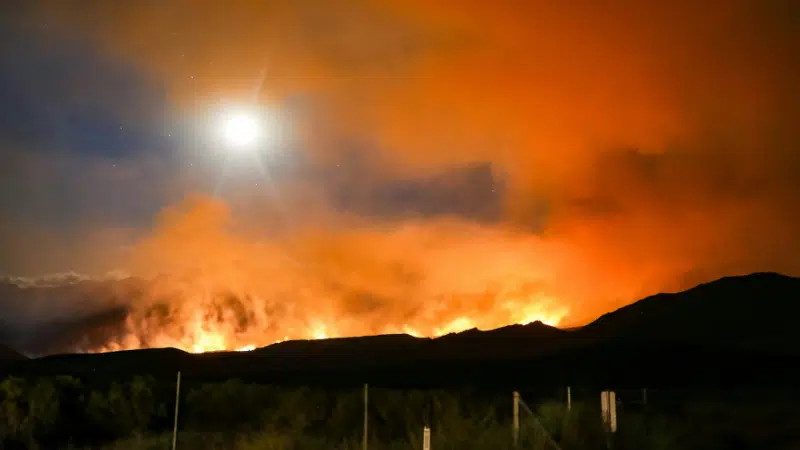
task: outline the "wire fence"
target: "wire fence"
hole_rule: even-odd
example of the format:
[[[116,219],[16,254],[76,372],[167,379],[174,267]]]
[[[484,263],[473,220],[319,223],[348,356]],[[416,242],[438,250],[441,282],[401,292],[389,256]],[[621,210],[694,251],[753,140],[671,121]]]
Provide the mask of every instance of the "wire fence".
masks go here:
[[[157,380],[150,377],[133,377],[123,380],[80,380],[68,377],[27,379],[7,378],[0,382],[0,449],[32,448],[57,449],[238,449],[354,449],[369,450],[396,449],[434,450],[465,449],[548,449],[567,450],[611,449],[689,449],[738,448],[779,449],[800,448],[800,391],[781,389],[631,389],[602,391],[575,386],[551,387],[521,387],[516,391],[490,389],[402,390],[363,385],[344,388],[264,385],[233,380],[211,383],[184,377],[180,380]]]

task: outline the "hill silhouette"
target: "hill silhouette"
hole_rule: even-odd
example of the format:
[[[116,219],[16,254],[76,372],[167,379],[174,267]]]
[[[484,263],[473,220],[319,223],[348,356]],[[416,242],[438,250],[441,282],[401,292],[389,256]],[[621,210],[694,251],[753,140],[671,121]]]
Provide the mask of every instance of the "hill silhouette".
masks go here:
[[[0,345],[0,364],[10,362],[18,361],[27,359],[27,357],[8,347],[4,345]]]
[[[223,352],[194,355],[173,349],[156,349],[88,355],[61,355],[8,363],[8,372],[23,374],[74,374],[86,376],[115,376],[142,373],[172,377],[177,369],[194,379],[222,379],[232,377],[275,383],[321,384],[350,384],[367,382],[390,386],[445,386],[460,384],[502,386],[581,384],[599,386],[641,386],[747,384],[800,384],[800,357],[794,349],[799,337],[794,322],[800,296],[800,279],[768,272],[738,277],[728,277],[675,294],[658,294],[607,314],[580,329],[562,330],[537,322],[484,331],[474,329],[433,339],[399,335],[372,336],[306,341],[288,341],[247,352]]]
[[[800,279],[773,273],[756,273],[744,276],[726,277],[676,294],[660,294],[644,299],[603,316],[581,329],[581,333],[599,338],[629,339],[733,346],[766,351],[800,352],[800,327],[796,326],[800,313]]]

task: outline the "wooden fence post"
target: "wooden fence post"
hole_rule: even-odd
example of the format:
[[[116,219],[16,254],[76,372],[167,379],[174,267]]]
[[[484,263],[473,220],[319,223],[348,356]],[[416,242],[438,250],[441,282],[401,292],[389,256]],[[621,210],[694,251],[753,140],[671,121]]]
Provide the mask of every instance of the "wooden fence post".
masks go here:
[[[176,392],[175,403],[174,422],[173,431],[172,446],[172,450],[176,450],[177,436],[177,432],[179,409],[180,392],[181,378],[181,373],[179,370],[177,374]]]
[[[362,444],[362,450],[368,450],[368,384],[364,384],[364,393],[363,397],[364,403],[363,431]]]
[[[513,443],[514,447],[518,447],[519,443],[519,424],[520,426],[519,417],[519,408],[520,396],[519,392],[515,391],[513,393]]]

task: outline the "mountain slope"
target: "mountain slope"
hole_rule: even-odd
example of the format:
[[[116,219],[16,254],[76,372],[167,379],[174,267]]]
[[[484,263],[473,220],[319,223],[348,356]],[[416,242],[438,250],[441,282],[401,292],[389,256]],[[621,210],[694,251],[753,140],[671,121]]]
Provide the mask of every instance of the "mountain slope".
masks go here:
[[[0,364],[4,364],[9,362],[25,360],[27,359],[27,357],[4,345],[0,345]]]
[[[795,351],[800,344],[800,328],[797,321],[800,316],[800,279],[773,273],[758,273],[744,276],[728,277],[698,286],[680,293],[654,295],[603,316],[580,330],[582,334],[604,339],[639,339],[739,346],[766,351]]]

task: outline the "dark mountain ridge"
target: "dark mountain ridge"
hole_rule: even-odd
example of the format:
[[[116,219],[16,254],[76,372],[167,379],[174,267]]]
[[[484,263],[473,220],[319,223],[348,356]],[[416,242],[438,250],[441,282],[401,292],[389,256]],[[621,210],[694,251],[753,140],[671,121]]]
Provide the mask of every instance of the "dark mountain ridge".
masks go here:
[[[800,348],[800,328],[797,323],[800,312],[800,279],[774,273],[755,273],[751,275],[728,277],[700,285],[680,293],[654,295],[604,315],[579,330],[583,334],[601,338],[652,340],[734,346],[767,351],[798,352]]]
[[[27,359],[27,357],[8,347],[4,345],[0,345],[0,365],[7,362],[18,361]]]

